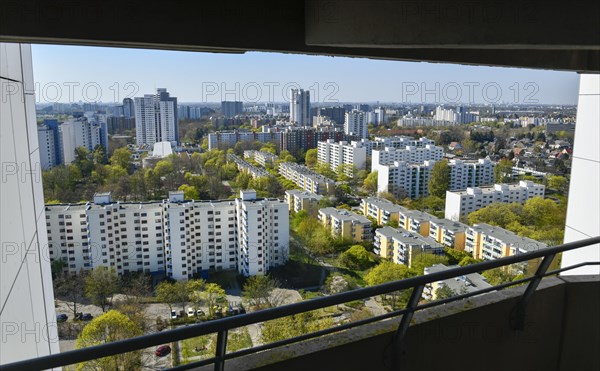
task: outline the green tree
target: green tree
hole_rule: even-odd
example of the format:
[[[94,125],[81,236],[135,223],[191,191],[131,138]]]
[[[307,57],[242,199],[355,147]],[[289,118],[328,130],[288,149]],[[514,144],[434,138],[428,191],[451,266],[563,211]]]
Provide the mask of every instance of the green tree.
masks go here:
[[[53,280],[54,292],[57,298],[64,299],[64,302],[71,311],[74,318],[78,310],[78,305],[83,301],[84,295],[83,295],[85,287],[85,277],[86,273],[82,270],[79,274],[74,275],[69,273],[62,273],[62,270]]]
[[[457,294],[451,288],[444,284],[440,284],[435,292],[435,296],[436,300],[440,300],[449,298],[454,296]]]
[[[155,296],[159,302],[164,303],[168,305],[170,311],[173,311],[173,305],[177,303],[178,300],[173,283],[167,281],[163,281],[158,284],[155,289]]]
[[[318,150],[315,148],[306,151],[305,160],[305,165],[310,168],[314,168],[317,164],[317,158]]]
[[[384,260],[378,265],[371,269],[365,276],[365,281],[369,286],[373,286],[393,281],[401,280],[410,277],[411,273],[405,265],[397,264],[387,260]],[[388,304],[393,308],[406,303],[410,294],[409,290],[404,290],[401,292],[394,292],[382,295],[382,301]]]
[[[558,176],[552,175],[548,177],[547,182],[549,188],[554,190],[561,194],[561,195],[566,193],[569,184],[567,179],[562,176]]]
[[[118,291],[118,277],[114,269],[109,269],[105,267],[97,267],[90,272],[85,279],[85,296],[91,300],[96,305],[100,306],[104,312],[109,305],[110,307],[112,300],[112,296]]]
[[[199,199],[199,195],[198,191],[196,187],[185,184],[181,186],[177,189],[184,192],[184,198],[187,200],[197,200]]]
[[[316,167],[316,172],[328,178],[332,179],[336,179],[337,176],[335,172],[331,169],[329,164],[321,162],[319,162]]]
[[[202,304],[203,300],[203,296],[202,292],[203,292],[206,286],[206,281],[202,279],[192,279],[187,281],[186,286],[186,290],[188,293],[189,300],[193,303],[197,310]]]
[[[112,165],[116,165],[129,172],[130,167],[130,163],[131,153],[126,147],[122,147],[115,150],[110,158],[110,162]]]
[[[259,310],[274,307],[280,304],[279,298],[274,294],[274,290],[279,287],[278,281],[268,276],[256,276],[249,277],[244,285],[242,294],[245,299],[249,302],[250,306],[254,307]]]
[[[485,223],[498,226],[502,228],[505,228],[512,223],[519,221],[519,215],[522,210],[522,206],[517,203],[510,204],[500,203],[494,203],[475,211],[469,214],[468,217],[469,224]]]
[[[363,187],[362,187],[364,192],[370,195],[372,195],[376,194],[378,187],[378,173],[377,171],[373,171],[366,177],[363,183]]]
[[[449,260],[447,256],[443,255],[439,255],[427,253],[420,253],[415,256],[411,259],[411,263],[410,268],[414,275],[424,275],[424,268],[432,266],[436,264],[441,264],[448,265]]]
[[[93,155],[93,160],[94,164],[98,165],[102,165],[106,163],[106,150],[103,146],[99,144],[94,148]]]
[[[274,143],[268,142],[270,143],[265,143],[260,149],[260,151],[265,152],[271,153],[272,154],[276,154],[276,146]]]
[[[352,269],[359,270],[363,270],[369,267],[373,262],[371,257],[369,253],[364,246],[360,245],[353,245],[339,256],[338,259],[339,264],[347,268]]]
[[[446,192],[449,188],[450,182],[450,174],[451,170],[449,166],[447,161],[443,160],[435,163],[431,171],[431,175],[429,180],[428,185],[429,194],[440,198],[444,200],[446,196]]]
[[[226,301],[226,297],[225,292],[218,284],[214,283],[209,283],[205,285],[205,287],[202,296],[205,303],[208,306],[209,314],[211,317],[215,314],[215,310],[217,305]]]
[[[87,177],[90,176],[92,171],[94,167],[94,164],[89,151],[86,147],[77,147],[75,150],[75,158],[72,164],[80,170],[83,177]]]
[[[487,281],[490,285],[494,286],[513,281],[516,275],[509,272],[501,267],[493,269],[482,272],[482,275]]]
[[[502,158],[496,165],[494,169],[495,179],[496,183],[505,183],[510,181],[512,174],[512,168],[513,166],[512,161],[506,158]]]
[[[126,339],[142,335],[142,329],[125,315],[115,310],[111,310],[96,318],[86,325],[76,341],[76,348],[80,349],[112,342]],[[139,370],[142,368],[141,355],[141,351],[134,351],[132,352],[127,352],[82,363],[77,365],[77,370]]]

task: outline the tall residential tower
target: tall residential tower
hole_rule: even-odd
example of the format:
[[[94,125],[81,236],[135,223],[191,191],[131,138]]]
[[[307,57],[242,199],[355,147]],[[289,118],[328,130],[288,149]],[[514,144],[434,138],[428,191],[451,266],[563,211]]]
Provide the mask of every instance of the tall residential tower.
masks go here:
[[[171,97],[166,89],[162,88],[158,88],[155,95],[144,95],[144,97],[136,97],[135,100],[136,143],[139,145],[144,144],[152,145],[157,142],[167,141],[173,144],[177,144],[179,137],[178,128],[177,105],[177,97]]]

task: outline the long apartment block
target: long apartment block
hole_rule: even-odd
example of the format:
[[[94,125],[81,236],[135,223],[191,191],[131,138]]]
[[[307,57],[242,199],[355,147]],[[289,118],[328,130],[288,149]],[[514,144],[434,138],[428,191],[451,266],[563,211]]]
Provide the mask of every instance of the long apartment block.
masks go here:
[[[278,158],[277,156],[271,153],[262,151],[250,150],[246,150],[244,153],[244,159],[252,159],[260,165],[264,167],[270,166],[272,167],[275,163]]]
[[[323,196],[312,193],[305,191],[294,189],[292,190],[286,190],[285,193],[286,201],[289,206],[289,210],[297,213],[301,211],[305,211],[311,215],[317,215],[319,207],[319,202],[323,197]]]
[[[519,236],[514,233],[499,227],[483,223],[478,223],[468,228],[466,232],[466,240],[465,251],[472,253],[473,257],[477,259],[490,260],[516,255],[545,248],[547,245],[529,238]],[[533,273],[541,260],[536,259],[511,268],[517,273]]]
[[[429,195],[428,184],[435,161],[429,160],[422,163],[412,163],[404,161],[396,161],[391,164],[380,164],[371,170],[378,171],[378,192],[389,192],[399,197],[419,198]],[[450,179],[449,190],[456,190],[465,189],[469,187],[476,187],[493,184],[494,180],[494,170],[495,164],[488,159],[480,159],[475,161],[450,160],[448,164],[450,169]]]
[[[399,227],[410,232],[416,233],[433,238],[439,243],[445,246],[460,250],[464,250],[465,246],[465,232],[468,226],[459,222],[441,219],[427,213],[415,210],[410,210],[402,206],[395,204],[388,200],[375,197],[362,198],[361,205],[363,214],[375,220],[378,225],[385,225],[392,222],[396,222]]]
[[[228,154],[226,159],[230,162],[234,162],[237,166],[238,170],[245,172],[249,174],[254,178],[271,176],[271,174],[263,168],[258,167],[242,159],[237,156],[232,154]]]
[[[330,207],[319,209],[318,218],[325,228],[329,230],[332,236],[351,239],[357,242],[368,241],[373,239],[372,234],[371,221],[366,217],[347,210]]]
[[[184,200],[182,191],[170,192],[169,199],[158,202],[124,203],[112,201],[110,193],[95,195],[94,202],[71,205],[46,205],[46,219],[51,261],[63,261],[65,272],[75,273],[101,266],[115,269],[117,273],[142,272],[165,275],[174,279],[185,279],[213,271],[234,269],[246,276],[264,274],[272,267],[284,264],[289,256],[289,216],[287,203],[276,199],[258,199],[254,190],[240,191],[240,197],[234,200],[212,201]]]
[[[381,165],[392,164],[398,161],[403,161],[413,163],[422,163],[425,161],[440,161],[443,157],[443,148],[430,144],[426,145],[421,147],[412,146],[408,146],[401,148],[387,147],[383,149],[373,150],[372,157],[371,168],[374,169]]]
[[[317,157],[319,162],[326,164],[335,172],[337,172],[340,165],[349,165],[344,170],[346,175],[352,176],[352,166],[358,170],[365,169],[366,166],[367,152],[366,148],[362,146],[361,142],[354,141],[350,143],[344,141],[336,142],[332,139],[325,141],[318,142],[318,150]]]
[[[429,236],[423,236],[417,233],[407,231],[401,228],[394,228],[387,226],[375,230],[374,246],[375,246],[374,252],[385,258],[391,259],[395,264],[403,264],[410,267],[415,256],[425,253],[439,255],[443,254],[443,246]]]
[[[311,170],[305,166],[288,162],[279,164],[279,173],[286,179],[290,180],[303,190],[320,195],[334,194],[335,190],[335,181]]]
[[[493,203],[511,203],[516,202],[522,204],[534,197],[543,197],[545,192],[545,186],[531,181],[521,181],[516,184],[496,184],[490,187],[478,187],[468,188],[462,191],[449,191],[446,193],[445,218],[452,220],[459,220],[465,217],[470,213],[485,207]]]

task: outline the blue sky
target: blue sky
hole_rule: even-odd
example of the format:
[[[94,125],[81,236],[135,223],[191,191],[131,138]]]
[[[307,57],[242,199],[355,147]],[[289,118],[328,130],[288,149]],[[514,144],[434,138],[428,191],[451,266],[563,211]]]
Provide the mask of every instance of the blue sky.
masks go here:
[[[115,102],[129,96],[139,96],[152,93],[156,87],[164,87],[181,102],[218,102],[222,100],[240,100],[248,102],[285,101],[290,88],[299,87],[311,90],[311,102],[422,102],[451,104],[472,102],[481,103],[517,103],[576,104],[579,81],[577,73],[509,68],[484,67],[412,62],[384,61],[359,58],[328,57],[269,53],[224,54],[92,47],[33,45],[33,62],[37,101],[41,103],[49,102],[92,101]]]

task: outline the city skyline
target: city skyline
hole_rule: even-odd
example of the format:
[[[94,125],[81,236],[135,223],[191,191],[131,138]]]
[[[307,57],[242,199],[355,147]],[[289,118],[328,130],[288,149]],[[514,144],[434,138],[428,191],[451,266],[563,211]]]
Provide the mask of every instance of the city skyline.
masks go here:
[[[164,86],[182,103],[217,103],[225,100],[249,103],[287,102],[290,89],[300,88],[311,91],[311,102],[316,105],[349,102],[455,104],[547,104],[572,105],[577,103],[579,76],[573,72],[566,72],[528,69],[376,60],[371,59],[254,52],[243,54],[229,54],[163,51],[137,49],[42,45],[32,45],[36,103],[100,102],[119,103],[123,98],[140,96]]]

